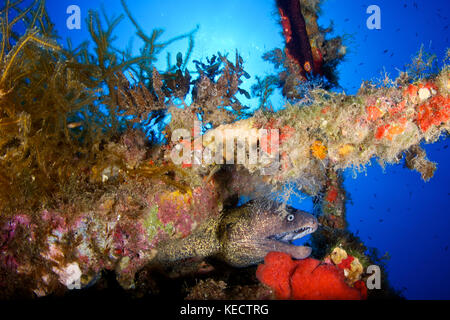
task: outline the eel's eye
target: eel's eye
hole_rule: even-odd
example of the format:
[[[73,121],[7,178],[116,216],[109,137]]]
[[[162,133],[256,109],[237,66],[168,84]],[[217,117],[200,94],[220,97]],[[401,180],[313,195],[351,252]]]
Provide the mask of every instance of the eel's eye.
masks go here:
[[[289,214],[286,218],[288,222],[292,222],[293,221],[295,217],[294,214]]]

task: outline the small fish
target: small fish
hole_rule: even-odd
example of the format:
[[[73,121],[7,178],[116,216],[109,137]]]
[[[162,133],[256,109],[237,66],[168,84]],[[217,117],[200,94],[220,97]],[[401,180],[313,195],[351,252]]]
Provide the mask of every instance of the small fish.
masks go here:
[[[407,4],[403,4],[405,5],[402,7],[407,8]]]
[[[377,196],[374,192],[373,197],[376,198],[377,198]]]
[[[389,56],[392,57],[394,56],[394,53],[393,53]]]
[[[347,22],[351,19],[347,18],[343,21]]]
[[[413,4],[416,9],[418,9],[418,5],[415,1]]]
[[[400,28],[398,28],[397,27],[396,32],[399,32],[400,30]]]
[[[370,211],[371,210],[374,210],[374,207],[373,206],[369,206]]]
[[[385,49],[383,52],[384,54],[388,52],[388,49]]]
[[[447,251],[448,251],[448,245],[447,245],[444,250]]]
[[[73,123],[68,123],[67,126],[70,130],[71,129],[76,128],[81,126],[84,124],[81,122],[75,122]]]
[[[379,219],[379,221],[381,224],[384,220],[383,219]]]
[[[360,66],[364,64],[362,61],[361,63],[357,64]]]

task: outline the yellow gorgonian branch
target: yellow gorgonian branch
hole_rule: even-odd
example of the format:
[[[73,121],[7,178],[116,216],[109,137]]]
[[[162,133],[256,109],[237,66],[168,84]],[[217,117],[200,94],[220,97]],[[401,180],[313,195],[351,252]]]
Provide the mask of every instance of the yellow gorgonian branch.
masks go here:
[[[38,31],[36,30],[25,36],[25,37],[21,42],[17,44],[11,57],[8,62],[7,62],[0,80],[0,85],[4,82],[13,63],[18,54],[29,41],[33,41],[45,47],[47,47],[53,50],[57,51],[61,49],[60,47],[49,42],[43,40],[38,37],[37,36]]]

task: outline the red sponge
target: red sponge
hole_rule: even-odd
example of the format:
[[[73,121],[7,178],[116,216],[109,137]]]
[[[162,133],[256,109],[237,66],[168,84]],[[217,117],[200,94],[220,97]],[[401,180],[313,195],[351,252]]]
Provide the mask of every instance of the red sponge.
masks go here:
[[[293,261],[289,254],[278,252],[269,252],[265,259],[265,264],[259,265],[256,274],[257,278],[263,283],[271,287],[274,291],[278,299],[325,300],[359,300],[367,298],[367,290],[364,283],[358,284],[357,288],[350,287],[345,281],[343,270],[334,265],[328,264],[322,264],[319,260],[308,258],[303,260]]]

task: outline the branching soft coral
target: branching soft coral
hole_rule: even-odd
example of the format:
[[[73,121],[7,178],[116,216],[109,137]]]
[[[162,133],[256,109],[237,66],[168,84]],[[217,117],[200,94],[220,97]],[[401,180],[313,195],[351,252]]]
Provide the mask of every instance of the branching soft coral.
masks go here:
[[[151,113],[163,109],[164,96],[161,92],[164,84],[159,73],[153,71],[152,63],[156,60],[155,55],[172,42],[187,37],[192,37],[192,33],[158,43],[157,38],[163,31],[154,29],[153,37],[146,37],[138,26],[138,32],[145,44],[140,56],[135,57],[125,52],[119,52],[113,46],[113,31],[122,18],[102,19],[98,13],[91,11],[88,16],[88,27],[94,47],[91,51],[86,44],[72,50],[70,43],[66,49],[55,43],[56,36],[46,11],[44,1],[37,0],[27,6],[23,1],[7,1],[0,6],[0,22],[2,30],[0,47],[0,189],[0,203],[1,217],[18,209],[29,211],[69,199],[74,196],[69,189],[80,195],[83,191],[102,188],[97,182],[105,181],[104,170],[116,171],[127,166],[121,152],[116,153],[108,146],[117,142],[125,130],[133,125],[133,120],[141,121],[144,126]],[[140,77],[135,84],[130,84],[123,74],[126,70]],[[15,29],[18,24],[25,29],[25,33]],[[122,117],[128,114],[131,118]]]

